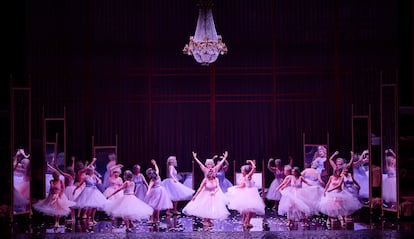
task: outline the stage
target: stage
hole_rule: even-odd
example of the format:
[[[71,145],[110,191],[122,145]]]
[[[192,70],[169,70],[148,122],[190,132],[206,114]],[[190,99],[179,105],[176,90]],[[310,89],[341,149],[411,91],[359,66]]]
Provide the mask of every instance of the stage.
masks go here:
[[[31,219],[16,217],[14,223],[4,223],[1,232],[10,233],[10,237],[17,238],[133,238],[251,238],[357,238],[361,239],[397,238],[413,238],[413,219],[395,219],[392,214],[382,217],[378,215],[369,215],[369,211],[364,208],[353,216],[353,220],[346,223],[346,227],[341,227],[340,222],[335,222],[329,230],[326,225],[326,216],[315,216],[309,219],[305,224],[301,222],[295,222],[293,226],[288,227],[286,217],[278,216],[272,209],[266,209],[266,216],[256,216],[251,219],[252,228],[246,229],[240,223],[240,215],[234,212],[227,220],[215,221],[212,227],[205,227],[200,219],[181,215],[170,215],[163,214],[159,223],[149,223],[145,221],[135,222],[131,232],[127,232],[122,220],[111,220],[102,214],[98,213],[98,222],[94,224],[86,220],[73,221],[61,219],[59,228],[54,227],[52,218],[36,214]]]

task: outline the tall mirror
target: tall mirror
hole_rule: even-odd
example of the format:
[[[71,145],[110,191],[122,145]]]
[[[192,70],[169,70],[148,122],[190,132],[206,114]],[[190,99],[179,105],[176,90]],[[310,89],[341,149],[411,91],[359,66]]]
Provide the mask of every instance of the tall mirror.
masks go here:
[[[309,143],[306,142],[305,134],[303,134],[303,146],[304,168],[311,168],[311,167],[315,168],[317,173],[319,173],[322,180],[326,183],[329,175],[330,170],[329,166],[330,167],[328,159],[328,147],[329,149],[328,143],[313,144]],[[327,142],[329,142],[329,134],[327,134]]]
[[[64,109],[63,117],[45,117],[45,114],[43,110],[43,148],[44,162],[43,166],[45,174],[44,177],[44,195],[47,196],[49,192],[50,188],[50,182],[53,178],[52,174],[53,172],[47,165],[53,166],[56,165],[63,171],[65,170],[66,154],[66,110]]]
[[[11,141],[10,141],[12,165],[11,173],[11,204],[10,217],[12,222],[14,216],[20,214],[27,214],[31,215],[31,171],[30,167],[31,163],[31,159],[30,155],[31,149],[31,89],[28,87],[19,87],[13,86],[13,82],[11,81],[10,98],[11,105],[10,110],[10,135]]]
[[[380,101],[381,129],[382,175],[382,209],[388,211],[396,211],[399,218],[399,197],[398,174],[398,138],[397,121],[398,123],[397,114],[398,116],[397,107],[397,88],[395,84],[382,84],[380,93],[381,103]]]
[[[365,206],[369,207],[372,196],[371,185],[373,185],[370,179],[371,157],[371,131],[370,118],[369,114],[367,115],[356,115],[352,107],[352,121],[351,125],[352,131],[352,150],[354,153],[354,157],[352,167],[352,172],[355,180],[359,185],[360,187],[358,195],[360,200],[363,204]],[[379,187],[379,183],[375,183],[378,185],[375,185]]]
[[[97,146],[94,141],[94,136],[92,136],[92,150],[93,156],[96,160],[94,164],[95,169],[98,177],[102,180],[102,184],[98,185],[99,189],[103,192],[109,185],[110,167],[117,165],[117,161],[118,137],[116,135],[115,145]]]

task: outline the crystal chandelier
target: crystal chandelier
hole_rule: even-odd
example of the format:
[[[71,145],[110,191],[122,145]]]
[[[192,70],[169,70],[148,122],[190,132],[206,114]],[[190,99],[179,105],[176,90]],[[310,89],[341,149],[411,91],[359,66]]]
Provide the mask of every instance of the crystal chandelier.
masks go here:
[[[197,62],[207,66],[211,63],[215,62],[220,54],[222,55],[227,53],[227,49],[226,45],[222,41],[221,35],[217,35],[213,18],[212,9],[212,5],[213,5],[211,0],[201,0],[199,6],[199,13],[196,30],[194,36],[190,36],[189,43],[184,46],[183,53],[188,55],[192,55]]]

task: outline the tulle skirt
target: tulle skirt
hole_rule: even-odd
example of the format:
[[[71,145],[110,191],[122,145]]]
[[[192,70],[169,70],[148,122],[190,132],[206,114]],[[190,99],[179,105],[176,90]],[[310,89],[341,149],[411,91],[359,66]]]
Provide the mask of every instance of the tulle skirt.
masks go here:
[[[350,215],[361,208],[362,206],[359,200],[350,193],[344,190],[338,191],[327,192],[325,196],[322,196],[319,208],[320,212],[331,217],[346,216]]]
[[[19,191],[17,191],[14,187],[13,189],[13,197],[14,203],[13,201],[14,206],[18,206],[19,207],[23,206],[28,205],[30,201],[22,196]]]
[[[142,183],[138,183],[137,185],[136,183],[135,191],[135,195],[138,199],[143,200],[145,199],[145,196],[147,191],[147,187],[146,185]]]
[[[184,185],[179,182],[174,182],[173,178],[168,178],[162,181],[162,185],[168,193],[169,197],[172,201],[180,201],[191,200],[193,195],[195,191],[192,189]]]
[[[256,187],[247,187],[239,188],[234,186],[229,188],[226,194],[228,204],[228,208],[232,210],[236,210],[240,213],[251,212],[255,213],[259,215],[265,215],[265,205]]]
[[[225,196],[221,190],[218,190],[215,194],[211,195],[211,191],[203,190],[195,199],[190,201],[183,209],[183,213],[187,215],[194,216],[202,218],[215,219],[222,220],[227,218],[231,214],[227,209]]]
[[[33,204],[33,208],[38,211],[46,215],[53,216],[64,216],[69,215],[71,211],[70,207],[74,207],[76,203],[72,201],[68,200],[68,199],[64,193],[60,197],[59,194],[49,194],[47,198],[39,201],[37,203]]]
[[[397,200],[396,196],[397,188],[396,181],[396,177],[388,177],[386,174],[384,178],[383,176],[382,196],[383,200],[388,203],[391,202],[396,202]]]
[[[167,192],[164,187],[160,186],[160,187],[151,188],[148,194],[145,198],[144,201],[146,203],[154,209],[159,211],[173,208],[173,205],[171,200],[169,197]]]
[[[118,189],[118,186],[111,186],[107,187],[103,193],[103,195],[107,198],[114,192]],[[117,199],[123,197],[124,193],[123,195],[123,190],[122,190],[117,193],[111,196],[108,200],[112,200]]]
[[[314,212],[310,204],[311,203],[306,200],[306,196],[304,188],[286,187],[281,192],[282,197],[281,197],[278,208],[278,215],[286,216],[290,219],[295,220],[299,220],[311,216]]]
[[[75,200],[76,204],[75,208],[93,208],[102,209],[104,205],[107,201],[105,196],[101,193],[99,189],[95,187],[85,187],[83,191],[80,194]]]
[[[359,195],[360,198],[363,198],[368,199],[369,197],[369,171],[366,171],[364,167],[362,166],[354,169],[354,173],[353,174],[355,181],[357,181],[360,186]]]
[[[123,195],[120,197],[108,201],[104,206],[104,211],[109,215],[113,217],[117,217],[125,219],[136,220],[147,219],[151,216],[153,212],[153,208],[148,205],[139,199],[133,194]]]
[[[268,189],[266,196],[267,199],[270,200],[275,200],[279,201],[281,198],[281,193],[277,190],[276,189],[280,184],[283,180],[283,179],[281,180],[277,178],[275,178],[272,182]]]
[[[76,198],[80,195],[84,188],[84,186],[79,188],[75,191],[75,194],[73,194],[73,192],[76,187],[75,185],[71,185],[73,186],[68,186],[65,188],[65,192],[64,192],[69,201],[75,201]]]

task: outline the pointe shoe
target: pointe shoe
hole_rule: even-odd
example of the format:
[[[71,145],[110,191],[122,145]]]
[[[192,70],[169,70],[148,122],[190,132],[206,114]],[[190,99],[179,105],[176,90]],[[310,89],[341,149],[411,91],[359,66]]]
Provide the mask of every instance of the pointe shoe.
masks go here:
[[[126,228],[126,232],[128,233],[133,231],[129,228]]]

